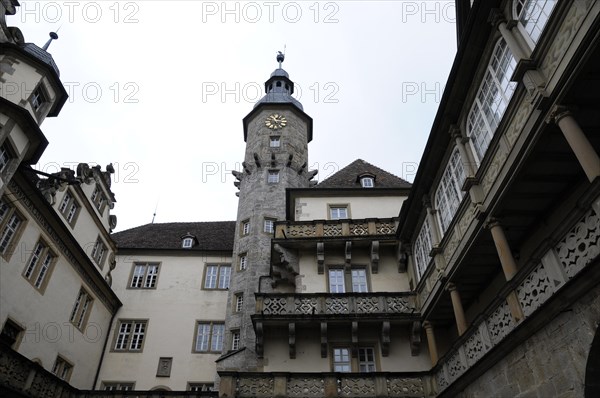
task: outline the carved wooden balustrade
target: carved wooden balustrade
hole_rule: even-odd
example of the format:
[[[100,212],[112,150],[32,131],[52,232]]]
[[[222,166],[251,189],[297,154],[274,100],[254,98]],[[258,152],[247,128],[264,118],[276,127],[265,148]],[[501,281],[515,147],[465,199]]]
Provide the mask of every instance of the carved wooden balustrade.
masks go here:
[[[394,293],[382,292],[380,293],[341,293],[337,294],[323,293],[304,293],[300,294],[292,293],[256,293],[256,317],[261,319],[278,318],[297,318],[308,319],[312,317],[323,318],[342,316],[346,318],[350,315],[357,317],[365,317],[384,316],[388,318],[396,316],[411,319],[418,316],[415,310],[414,292]]]
[[[428,376],[424,373],[343,373],[286,373],[282,372],[264,373],[249,373],[219,372],[221,379],[221,393],[240,398],[260,397],[321,398],[366,398],[373,397],[408,398],[429,396],[428,385]]]
[[[439,393],[443,392],[465,373],[479,363],[482,358],[496,346],[510,337],[517,326],[528,321],[537,310],[568,285],[569,281],[591,264],[597,261],[600,254],[600,197],[595,202],[594,208],[588,210],[582,218],[553,246],[542,255],[541,260],[511,280],[503,291],[515,291],[524,316],[522,320],[516,321],[512,316],[504,294],[491,304],[488,308],[455,343],[438,363],[435,374]],[[559,312],[565,304],[562,299],[554,311]],[[523,337],[515,339],[521,341]],[[579,289],[585,291],[585,287]]]
[[[275,239],[327,238],[372,236],[383,235],[394,235],[398,226],[397,218],[390,218],[388,219],[333,220],[322,220],[295,222],[280,222],[276,223]]]

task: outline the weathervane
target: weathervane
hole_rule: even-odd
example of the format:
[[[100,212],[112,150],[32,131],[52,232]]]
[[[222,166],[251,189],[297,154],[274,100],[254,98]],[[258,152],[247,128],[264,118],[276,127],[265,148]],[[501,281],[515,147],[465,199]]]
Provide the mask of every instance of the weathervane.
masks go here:
[[[276,56],[277,61],[279,64],[279,69],[283,68],[282,67],[282,62],[284,61],[285,57],[285,51],[286,47],[284,44],[284,52],[278,51],[277,58]]]

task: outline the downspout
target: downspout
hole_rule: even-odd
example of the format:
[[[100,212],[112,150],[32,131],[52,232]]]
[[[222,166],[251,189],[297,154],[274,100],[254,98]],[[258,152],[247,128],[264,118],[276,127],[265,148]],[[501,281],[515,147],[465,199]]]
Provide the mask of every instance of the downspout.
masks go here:
[[[101,368],[105,354],[108,342],[109,335],[113,325],[114,319],[119,309],[119,307],[112,315],[110,320],[108,329],[106,335],[101,356],[95,376],[94,381],[92,386],[92,390],[96,390],[96,385],[98,380]]]

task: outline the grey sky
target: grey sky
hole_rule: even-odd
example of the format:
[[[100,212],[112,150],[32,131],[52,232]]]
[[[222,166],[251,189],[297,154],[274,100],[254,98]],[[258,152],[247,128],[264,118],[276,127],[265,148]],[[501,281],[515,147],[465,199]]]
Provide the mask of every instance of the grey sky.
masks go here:
[[[119,219],[117,231],[148,223],[158,202],[156,222],[230,220],[236,217],[237,199],[230,170],[239,169],[244,153],[242,120],[263,93],[263,83],[277,66],[275,53],[287,45],[284,67],[300,89],[296,96],[314,121],[314,138],[309,147],[309,160],[321,180],[359,157],[412,182],[456,51],[453,1],[306,1],[225,2],[193,1],[21,1],[20,13],[8,18],[8,25],[21,27],[27,41],[43,46],[50,32],[59,29],[59,38],[49,49],[61,71],[61,78],[71,95],[58,118],[48,118],[41,127],[51,143],[37,168],[52,173],[59,167],[73,167],[78,162],[113,163],[116,170],[113,187],[118,202],[113,212]]]

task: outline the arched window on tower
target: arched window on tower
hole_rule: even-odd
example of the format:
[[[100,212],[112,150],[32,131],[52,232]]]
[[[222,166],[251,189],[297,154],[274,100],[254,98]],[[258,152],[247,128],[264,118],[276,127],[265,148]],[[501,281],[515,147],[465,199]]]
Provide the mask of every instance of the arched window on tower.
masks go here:
[[[532,49],[534,48],[538,41],[544,28],[548,21],[553,9],[557,2],[556,0],[515,0],[513,3],[513,18],[518,21],[518,27],[521,32]]]
[[[464,169],[458,148],[456,146],[451,154],[450,158],[435,194],[435,206],[438,212],[439,220],[442,234],[446,231],[452,220],[462,200],[464,193],[461,188],[465,180],[465,174]]]
[[[431,259],[430,253],[432,248],[431,231],[427,219],[425,219],[418,236],[415,241],[413,248],[414,253],[413,257],[417,274],[417,281],[420,280],[427,269]]]
[[[467,135],[470,139],[478,164],[480,164],[513,94],[517,83],[509,81],[516,66],[516,61],[503,38],[496,43],[482,81],[467,119]]]

